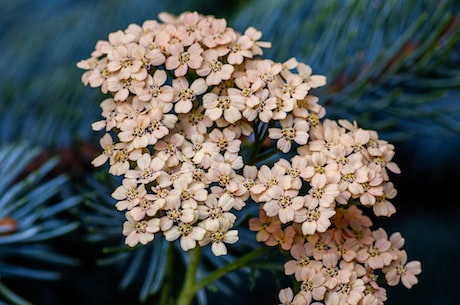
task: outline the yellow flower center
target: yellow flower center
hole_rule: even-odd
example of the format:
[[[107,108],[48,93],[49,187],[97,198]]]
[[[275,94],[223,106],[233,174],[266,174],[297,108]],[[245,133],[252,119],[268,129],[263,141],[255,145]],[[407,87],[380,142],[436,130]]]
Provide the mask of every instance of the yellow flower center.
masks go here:
[[[136,223],[135,227],[137,232],[140,233],[145,233],[147,229],[147,221],[143,220],[144,221],[140,221]]]
[[[219,96],[217,102],[218,100],[218,104],[217,106],[222,109],[229,109],[230,107],[230,98],[227,96]]]
[[[295,139],[296,133],[295,129],[292,127],[286,127],[282,129],[282,134],[284,138],[291,141]]]
[[[318,209],[319,208],[314,208],[316,209],[308,210],[307,215],[307,220],[311,222],[316,221],[319,219],[320,219],[321,213]]]
[[[216,60],[213,60],[210,64],[212,72],[217,72],[221,71],[223,65],[220,61]]]
[[[221,231],[218,231],[211,233],[210,239],[212,243],[215,243],[222,242],[224,238],[224,233],[221,232]]]
[[[178,229],[182,234],[182,235],[186,236],[191,233],[193,228],[191,224],[187,223],[181,223],[178,225]]]
[[[187,52],[182,52],[179,57],[178,59],[181,65],[187,64],[190,60],[190,54]]]
[[[292,198],[287,195],[282,195],[278,202],[279,206],[283,208],[284,208],[291,205],[292,203]]]

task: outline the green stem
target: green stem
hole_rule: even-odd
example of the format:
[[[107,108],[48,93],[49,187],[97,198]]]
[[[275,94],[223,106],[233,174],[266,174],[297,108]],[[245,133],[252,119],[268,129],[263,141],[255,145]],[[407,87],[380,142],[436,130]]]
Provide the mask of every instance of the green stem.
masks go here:
[[[19,305],[33,305],[20,297],[14,293],[0,281],[0,295],[4,295],[2,296],[12,304]]]
[[[199,263],[201,255],[201,247],[197,247],[190,251],[190,259],[184,283],[178,300],[176,304],[179,305],[190,305],[192,302],[197,292],[217,280],[221,277],[233,271],[247,266],[250,261],[260,256],[269,249],[269,247],[263,246],[251,252],[220,268],[209,274],[204,278],[197,282],[196,279],[196,273]]]
[[[247,266],[250,261],[260,256],[269,249],[269,247],[263,246],[251,252],[220,268],[209,274],[204,278],[197,282],[193,287],[196,292],[203,288],[215,281],[221,277],[233,271],[241,268]]]
[[[166,267],[164,282],[161,291],[159,303],[161,305],[170,305],[174,304],[173,300],[171,300],[170,294],[172,285],[171,281],[173,280],[174,258],[175,260],[174,253],[174,244],[172,243],[168,243],[168,246],[166,264],[165,269]]]
[[[201,256],[201,248],[202,247],[198,246],[193,249],[189,251],[189,256],[190,260],[189,260],[185,277],[183,286],[176,304],[179,305],[188,305],[192,304],[192,302],[198,289],[195,288],[196,284],[196,272],[197,272]]]

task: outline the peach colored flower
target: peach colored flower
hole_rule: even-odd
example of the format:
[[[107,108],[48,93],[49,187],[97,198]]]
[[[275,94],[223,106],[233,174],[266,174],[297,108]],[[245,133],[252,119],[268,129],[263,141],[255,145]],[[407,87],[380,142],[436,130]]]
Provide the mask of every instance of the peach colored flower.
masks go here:
[[[357,252],[357,260],[373,269],[380,269],[390,264],[394,260],[394,256],[391,252],[391,242],[387,239],[387,235],[383,229],[379,229],[372,232],[372,236],[374,237],[375,241],[370,245],[362,249]]]
[[[182,115],[179,123],[185,135],[189,139],[191,139],[192,135],[196,133],[199,134],[203,134],[203,135],[207,133],[207,128],[212,126],[213,122],[208,116],[204,114],[204,109],[201,105],[195,109],[193,109],[189,112]]]
[[[113,175],[118,176],[125,174],[129,170],[130,166],[130,161],[136,161],[142,155],[141,150],[137,149],[133,150],[126,147],[126,143],[116,143],[114,146],[114,152],[110,160],[110,164],[109,173]]]
[[[168,167],[173,167],[179,164],[179,162],[183,161],[183,155],[181,149],[180,149],[185,140],[185,139],[182,135],[178,133],[174,133],[158,141],[154,146],[155,150],[156,150],[157,156],[160,160],[164,161]]]
[[[227,64],[220,61],[218,52],[214,49],[209,49],[203,52],[203,62],[200,68],[197,69],[196,72],[199,76],[206,77],[206,82],[207,86],[218,85],[221,81],[230,79],[234,70],[234,68],[231,64]]]
[[[336,285],[348,283],[352,274],[352,271],[348,269],[343,269],[339,267],[339,259],[340,257],[338,253],[334,252],[331,252],[324,254],[322,260],[323,266],[321,270],[324,275],[325,275],[326,279],[324,285],[329,291],[333,289],[338,286]]]
[[[144,148],[148,146],[149,142],[149,138],[147,133],[147,129],[150,123],[150,119],[148,115],[140,115],[130,119],[126,119],[121,123],[120,128],[120,132],[118,133],[118,137],[121,141],[133,146],[133,148]]]
[[[295,230],[292,226],[288,226],[284,229],[280,227],[275,228],[271,234],[268,240],[265,241],[265,244],[269,246],[275,246],[280,245],[280,246],[283,250],[287,250],[291,249],[294,240],[295,234]]]
[[[295,100],[302,100],[307,94],[310,87],[307,83],[303,82],[302,78],[298,75],[292,73],[287,70],[282,70],[281,73],[285,81],[282,87],[275,90],[275,91],[280,93],[283,100],[291,99],[292,98]]]
[[[126,178],[135,179],[139,182],[137,183],[147,184],[153,181],[160,175],[163,168],[166,163],[158,157],[154,158],[149,154],[145,152],[137,161],[137,168],[128,170],[125,176]]]
[[[152,217],[156,215],[158,211],[164,207],[165,201],[161,200],[157,200],[155,195],[150,194],[146,194],[144,197],[140,198],[139,204],[132,208],[129,212],[133,219],[137,221],[141,220],[149,216]]]
[[[308,131],[310,126],[304,121],[300,120],[294,121],[293,117],[289,115],[285,119],[280,121],[280,128],[268,128],[270,139],[277,139],[277,148],[286,153],[290,150],[293,142],[302,145],[307,143],[309,136]]]
[[[221,18],[215,18],[210,21],[210,27],[204,27],[202,33],[204,37],[202,42],[205,46],[209,48],[213,48],[221,45],[225,45],[231,42],[233,29],[227,27],[227,23],[225,19]]]
[[[300,62],[299,64],[298,62],[297,68],[299,75],[306,83],[310,88],[317,88],[325,85],[326,83],[326,77],[322,75],[312,75],[312,70],[310,66]]]
[[[189,68],[198,69],[201,65],[204,58],[200,55],[204,52],[199,43],[195,43],[190,46],[185,50],[183,45],[179,43],[176,43],[169,46],[168,50],[171,55],[166,58],[165,66],[167,70],[174,70],[174,74],[176,77],[185,76]]]
[[[196,247],[197,242],[202,241],[206,233],[206,229],[194,225],[190,223],[183,222],[179,222],[178,224],[173,226],[168,230],[164,232],[165,239],[168,241],[174,241],[180,238],[180,245],[183,250],[187,251]]]
[[[251,69],[247,71],[248,78],[250,82],[255,82],[260,78],[269,88],[274,89],[276,86],[277,81],[281,81],[280,73],[282,69],[282,64],[273,62],[273,61],[266,59],[264,60],[259,60],[255,62],[255,69]]]
[[[227,59],[230,65],[238,65],[243,62],[245,58],[252,58],[253,54],[252,50],[253,43],[249,37],[245,35],[233,35],[233,38],[229,46],[230,51]]]
[[[373,207],[374,214],[377,216],[385,216],[389,217],[390,216],[396,212],[396,208],[394,206],[388,199],[392,199],[396,196],[397,192],[392,182],[386,182],[383,186],[383,195],[381,196],[376,197],[376,201]]]
[[[204,79],[200,78],[196,79],[189,85],[189,83],[185,77],[178,77],[173,80],[172,84],[175,94],[175,106],[174,110],[178,113],[188,113],[193,108],[193,104],[197,96],[205,92],[208,88],[206,84]]]
[[[319,271],[322,266],[321,262],[314,259],[313,256],[314,245],[307,243],[303,244],[294,244],[290,250],[290,253],[294,260],[287,261],[284,265],[284,270],[286,275],[290,275],[295,274],[295,279],[301,279],[301,274],[303,270],[311,268]]]
[[[270,42],[266,42],[260,41],[259,40],[262,36],[262,32],[257,30],[253,27],[249,27],[245,30],[244,35],[250,38],[250,39],[253,44],[251,49],[253,53],[253,55],[262,55],[263,53],[262,49],[260,48],[268,48],[272,47]]]
[[[140,220],[136,221],[128,211],[125,215],[127,220],[123,224],[123,229],[122,233],[126,236],[125,243],[131,247],[133,247],[139,243],[144,245],[148,243],[154,239],[154,234],[160,230],[159,222],[161,221],[157,218],[154,218],[146,220]]]
[[[258,218],[253,218],[249,219],[249,230],[257,232],[256,235],[256,240],[259,242],[266,242],[271,236],[273,232],[277,229],[281,227],[281,223],[278,218],[274,217],[268,217],[264,209],[262,204],[259,208],[259,213]]]
[[[93,166],[98,167],[102,165],[113,156],[114,152],[114,145],[113,140],[110,134],[108,133],[107,133],[99,140],[101,148],[102,146],[103,152],[92,161]]]
[[[323,300],[326,292],[326,287],[323,285],[326,279],[323,273],[315,269],[309,268],[305,268],[300,273],[300,278],[295,278],[301,282],[300,289],[299,293],[295,296],[295,302],[299,302],[296,299],[300,298],[304,300],[305,304],[310,304],[313,299],[319,301]]]
[[[238,153],[240,149],[241,144],[241,140],[237,139],[236,135],[234,131],[228,128],[223,129],[223,130],[215,128],[209,133],[208,138],[209,142],[216,146],[221,154],[226,152],[233,153]]]
[[[232,226],[236,219],[236,217],[233,213],[229,212],[233,207],[233,201],[231,197],[227,195],[218,198],[213,194],[209,194],[203,204],[198,205],[199,219],[202,220],[201,225],[203,227],[208,231],[214,231],[218,230],[221,223],[223,223],[228,228]]]
[[[365,289],[364,283],[362,279],[357,278],[355,274],[353,274],[349,282],[338,285],[335,290],[329,291],[325,294],[324,301],[326,305],[357,305],[360,300],[364,297],[364,287]]]
[[[305,196],[306,204],[308,206],[316,207],[317,206],[325,207],[326,208],[335,206],[335,198],[339,195],[338,180],[334,177],[337,175],[331,175],[327,176],[323,175],[318,175],[313,177],[312,181],[310,182],[311,188]]]
[[[384,268],[383,271],[385,273],[385,277],[387,281],[390,286],[395,286],[401,281],[405,287],[410,288],[419,282],[416,276],[422,272],[420,261],[412,261],[407,263],[407,252],[403,250],[398,252],[398,259],[393,262],[390,266]]]
[[[165,114],[158,109],[152,108],[148,114],[150,123],[146,129],[146,133],[148,138],[148,144],[153,145],[157,143],[159,139],[161,139],[169,134],[170,130],[174,127],[178,119],[177,115],[171,114]]]
[[[140,198],[144,197],[147,193],[144,184],[138,184],[136,179],[125,178],[122,182],[122,185],[117,187],[113,193],[112,192],[112,197],[118,201],[115,205],[119,211],[127,209],[130,210],[140,202]]]
[[[293,302],[294,295],[292,289],[289,287],[280,290],[278,296],[279,300],[281,303],[277,305],[293,305],[292,300]]]
[[[215,256],[227,255],[227,248],[225,244],[233,244],[237,242],[239,238],[238,235],[238,230],[229,230],[229,227],[227,223],[220,223],[218,229],[214,230],[207,230],[207,231],[202,240],[199,241],[200,246],[203,246],[211,242],[211,250]]]
[[[255,201],[260,202],[267,202],[273,198],[273,193],[276,188],[282,187],[282,189],[290,189],[291,176],[286,175],[286,169],[276,164],[271,168],[265,165],[262,165],[258,172],[256,183],[251,189],[251,195]]]
[[[325,232],[331,225],[330,218],[337,212],[331,207],[314,206],[313,204],[307,202],[306,204],[307,210],[305,219],[302,218],[297,222],[302,223],[302,231],[304,235],[310,235],[316,232]]]
[[[255,93],[262,87],[263,83],[261,80],[253,83],[249,82],[246,75],[235,77],[234,81],[237,88],[232,87],[227,89],[227,92],[230,99],[243,104],[249,107],[254,107],[260,103],[260,99]]]
[[[101,115],[105,119],[103,120],[97,121],[93,123],[92,124],[92,128],[94,131],[98,131],[104,129],[104,127],[106,131],[110,131],[113,128],[117,126],[117,122],[116,118],[118,113],[117,109],[118,103],[117,103],[112,99],[114,98],[107,98],[101,102],[100,106],[102,110]]]
[[[302,208],[304,204],[304,198],[298,195],[298,190],[285,190],[280,187],[273,189],[272,197],[273,199],[269,201],[264,204],[264,209],[269,217],[278,216],[280,221],[284,224],[294,220],[296,211]]]
[[[206,109],[205,114],[212,120],[216,120],[222,117],[229,123],[234,123],[239,120],[240,120],[242,116],[241,112],[245,107],[242,101],[235,100],[231,100],[228,96],[219,96],[213,93],[208,93],[203,96],[203,107]]]
[[[167,75],[165,71],[158,69],[152,76],[148,75],[145,81],[145,87],[139,89],[136,93],[141,101],[152,101],[152,103],[169,103],[173,101],[173,90],[170,85],[165,85],[167,79]]]
[[[203,203],[208,197],[208,192],[204,183],[198,182],[193,181],[191,176],[182,175],[178,179],[173,182],[173,188],[169,194],[171,200],[176,201],[174,200],[180,201],[180,206],[184,208],[186,207],[190,207],[193,209],[197,209],[198,205]]]

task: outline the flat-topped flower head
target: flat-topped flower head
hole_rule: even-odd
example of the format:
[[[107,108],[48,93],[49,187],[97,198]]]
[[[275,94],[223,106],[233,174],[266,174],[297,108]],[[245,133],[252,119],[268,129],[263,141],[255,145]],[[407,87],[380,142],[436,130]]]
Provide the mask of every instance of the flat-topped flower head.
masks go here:
[[[159,236],[170,242],[177,242],[182,250],[188,251],[198,247],[208,247],[215,257],[234,253],[231,245],[250,235],[241,232],[239,227],[245,225],[254,233],[256,242],[278,249],[291,257],[284,265],[284,274],[293,277],[296,289],[284,288],[278,293],[281,305],[295,304],[322,305],[379,305],[386,301],[386,291],[377,276],[383,273],[389,286],[400,283],[409,288],[417,283],[421,267],[418,261],[407,262],[407,253],[402,249],[405,239],[397,232],[389,237],[383,229],[372,229],[371,216],[390,216],[397,210],[390,201],[397,195],[390,178],[401,171],[394,161],[394,146],[378,137],[377,131],[360,128],[356,122],[326,119],[326,109],[311,91],[326,84],[326,77],[314,74],[310,65],[299,62],[294,57],[280,63],[263,57],[263,49],[272,45],[260,40],[263,34],[251,26],[241,33],[228,26],[225,19],[202,15],[196,12],[185,12],[177,16],[161,12],[159,21],[147,20],[141,25],[131,24],[125,29],[110,33],[106,41],[99,40],[91,57],[76,63],[84,72],[81,80],[86,85],[97,87],[107,95],[100,105],[102,118],[92,124],[93,130],[103,132],[99,142],[102,152],[91,161],[95,167],[108,163],[108,173],[122,177],[121,183],[112,193],[116,209],[126,212],[122,231],[127,246],[146,245]]]

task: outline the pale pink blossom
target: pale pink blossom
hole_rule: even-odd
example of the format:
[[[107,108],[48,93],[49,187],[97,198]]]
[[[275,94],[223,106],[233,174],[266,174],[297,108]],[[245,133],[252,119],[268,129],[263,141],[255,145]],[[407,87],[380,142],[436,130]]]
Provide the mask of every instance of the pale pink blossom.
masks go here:
[[[365,287],[362,279],[357,278],[355,274],[353,274],[348,283],[339,284],[333,291],[328,291],[325,295],[324,301],[325,305],[357,305],[360,300],[364,297],[364,291]]]
[[[291,177],[288,175],[286,175],[286,169],[276,164],[271,168],[265,165],[262,165],[258,172],[256,183],[251,189],[251,195],[256,201],[261,202],[267,202],[273,198],[273,193],[275,189],[281,187],[278,185],[282,185],[282,189],[287,189],[290,187]]]
[[[305,268],[300,273],[300,278],[296,278],[300,283],[301,281],[299,293],[295,297],[295,302],[299,302],[296,299],[300,298],[304,300],[305,304],[309,304],[314,300],[320,301],[324,299],[324,296],[326,292],[326,287],[323,285],[326,279],[323,273],[315,269],[309,268]]]
[[[302,222],[302,230],[303,234],[308,235],[314,234],[316,232],[326,232],[329,228],[331,226],[331,222],[330,218],[337,212],[331,207],[315,206],[310,202],[306,202],[306,216],[304,220],[303,217],[296,222]]]
[[[132,119],[126,119],[121,123],[120,127],[120,131],[118,134],[118,138],[123,142],[127,143],[135,148],[145,148],[149,143],[149,138],[146,130],[150,124],[150,120],[149,116],[145,115],[139,115]]]
[[[302,145],[307,143],[309,136],[308,131],[310,126],[304,121],[300,120],[294,121],[293,117],[289,115],[285,119],[280,121],[280,128],[269,128],[269,137],[272,139],[277,139],[277,148],[286,153],[290,150],[293,142]]]
[[[245,30],[244,35],[248,37],[249,37],[252,43],[252,47],[251,49],[253,53],[253,55],[262,55],[263,53],[262,48],[268,48],[272,47],[270,42],[259,41],[259,40],[262,36],[262,32],[257,30],[253,27],[249,27]]]
[[[166,59],[165,66],[167,70],[174,70],[174,74],[176,77],[185,76],[189,68],[193,69],[197,69],[201,66],[203,59],[201,55],[203,51],[199,43],[195,43],[190,46],[185,50],[183,45],[179,43],[176,43],[169,46],[168,50],[171,55]]]
[[[145,101],[152,101],[152,103],[169,103],[173,101],[173,90],[170,85],[165,85],[167,79],[167,75],[165,71],[158,69],[152,76],[148,75],[145,81],[145,87],[139,89],[136,93],[140,100]]]
[[[229,46],[230,51],[227,59],[230,64],[234,65],[238,65],[243,62],[245,58],[253,58],[252,46],[253,48],[253,41],[251,41],[251,38],[245,35],[234,35],[233,39]]]
[[[225,19],[221,18],[215,18],[210,21],[210,27],[204,27],[202,33],[204,37],[202,41],[205,46],[209,48],[213,48],[220,45],[225,45],[231,42],[233,29],[227,27],[227,23]]]
[[[303,244],[294,244],[290,250],[290,253],[293,259],[288,261],[284,264],[284,271],[286,275],[290,275],[294,274],[296,279],[300,279],[302,271],[311,268],[319,271],[322,266],[322,262],[318,261],[313,258],[313,254],[314,246],[308,242]]]
[[[113,140],[110,134],[106,133],[100,140],[100,146],[101,146],[103,150],[101,154],[96,157],[92,162],[93,166],[98,167],[102,165],[113,156],[114,152],[114,145]]]
[[[335,205],[335,199],[339,194],[338,181],[335,177],[335,175],[318,175],[313,177],[312,181],[310,182],[311,188],[305,198],[307,206],[319,206],[327,208]]]
[[[160,175],[163,168],[166,163],[158,157],[154,158],[148,153],[144,153],[137,161],[137,168],[128,170],[125,176],[126,178],[135,179],[140,183],[147,184],[153,181]]]
[[[279,300],[281,303],[277,305],[293,305],[292,300],[293,302],[294,295],[292,289],[289,287],[280,290],[278,296]]]
[[[195,109],[193,109],[189,112],[182,115],[182,119],[179,122],[181,128],[184,132],[185,135],[189,140],[194,133],[203,134],[207,133],[207,128],[212,126],[213,122],[208,116],[204,114],[205,110],[201,105]]]
[[[202,221],[201,223],[204,228],[209,231],[213,231],[218,230],[221,223],[224,223],[226,227],[231,227],[235,221],[236,217],[233,213],[229,212],[233,207],[233,201],[231,197],[227,195],[218,198],[213,194],[209,194],[203,204],[198,206],[199,217]]]
[[[281,227],[281,223],[277,217],[269,217],[268,218],[262,204],[259,208],[259,213],[257,218],[249,218],[249,230],[257,232],[256,235],[256,240],[259,242],[266,242],[271,236],[273,232],[277,229]]]
[[[326,84],[326,77],[322,75],[312,75],[312,70],[310,66],[300,62],[297,66],[297,68],[299,75],[306,83],[310,88],[315,88],[323,86]]]
[[[179,222],[178,224],[173,226],[168,230],[163,232],[164,236],[167,241],[174,241],[180,238],[180,245],[183,250],[187,251],[196,247],[197,242],[203,240],[206,233],[205,229],[190,223],[183,222]]]
[[[284,250],[288,250],[292,247],[296,233],[294,228],[292,226],[288,226],[284,229],[280,226],[279,226],[272,231],[270,236],[268,240],[265,241],[265,244],[269,246],[278,246],[278,245]]]
[[[133,247],[140,243],[144,245],[148,243],[154,239],[154,233],[158,232],[160,229],[159,223],[160,219],[156,218],[152,218],[147,220],[136,220],[127,212],[125,215],[127,220],[123,224],[123,229],[122,233],[126,236],[125,242],[128,246]]]
[[[207,231],[203,238],[199,242],[200,246],[203,246],[207,244],[211,243],[211,250],[215,256],[227,255],[227,248],[225,244],[233,244],[237,242],[239,238],[238,237],[238,230],[229,230],[231,224],[224,222],[220,222],[218,228],[212,230],[206,229]]]
[[[294,220],[295,216],[295,212],[303,207],[304,203],[304,199],[302,196],[298,196],[298,190],[283,190],[280,186],[279,188],[273,188],[272,199],[264,204],[264,209],[269,217],[278,216],[282,223],[287,223]]]
[[[396,212],[396,208],[394,206],[388,199],[392,199],[396,196],[397,192],[392,182],[386,182],[383,186],[383,195],[381,196],[376,197],[376,201],[373,207],[374,214],[377,216],[386,216],[388,217],[392,215]]]
[[[293,98],[295,100],[302,100],[307,94],[310,87],[307,83],[304,82],[302,78],[298,75],[292,73],[287,70],[282,70],[281,73],[285,81],[281,88],[276,88],[276,92],[280,93],[282,99],[285,100]]]
[[[197,69],[196,72],[199,76],[206,77],[206,84],[209,86],[216,85],[220,83],[224,80],[228,80],[231,78],[234,68],[231,64],[227,64],[220,61],[218,52],[214,49],[209,49],[203,52],[203,62],[200,68]]]
[[[117,122],[116,118],[118,113],[117,109],[118,103],[117,103],[112,99],[114,98],[107,98],[101,102],[100,106],[102,110],[101,115],[105,119],[103,120],[97,121],[93,123],[92,124],[92,128],[94,131],[98,131],[104,129],[104,127],[106,131],[110,131],[113,128],[117,126]]]
[[[175,94],[175,108],[174,108],[177,113],[188,113],[192,108],[197,96],[203,94],[208,88],[206,84],[204,79],[200,78],[196,79],[190,84],[185,77],[178,77],[173,80],[172,84]]]
[[[384,268],[383,271],[385,273],[385,277],[387,281],[390,286],[395,286],[401,281],[405,287],[410,288],[419,282],[416,276],[422,272],[420,261],[413,261],[407,262],[407,252],[403,250],[398,252],[398,258],[389,266]]]
[[[209,134],[209,142],[217,146],[220,152],[223,153],[227,152],[234,153],[238,153],[240,149],[241,144],[241,140],[236,138],[236,135],[234,131],[228,128],[221,130],[216,128],[212,130]]]
[[[180,149],[185,140],[185,139],[182,135],[178,133],[173,134],[169,135],[156,143],[154,147],[157,152],[157,157],[161,160],[165,162],[168,167],[173,167],[179,164],[183,159],[183,155],[181,149]]]
[[[231,100],[228,96],[219,96],[213,93],[206,93],[203,97],[203,107],[206,109],[205,114],[212,120],[216,120],[222,117],[229,123],[233,123],[241,119],[242,115],[241,112],[245,107],[242,101],[235,100]]]
[[[152,217],[156,215],[159,210],[163,208],[165,201],[163,200],[157,200],[156,196],[151,194],[146,194],[144,197],[140,198],[140,201],[138,205],[137,205],[129,211],[130,215],[132,216],[134,220],[138,221],[143,219],[147,217],[148,216]]]
[[[380,229],[372,232],[372,234],[375,240],[374,243],[362,249],[357,252],[357,260],[373,269],[380,269],[390,264],[394,260],[394,256],[391,252],[391,242],[387,238],[387,236],[383,229]]]

